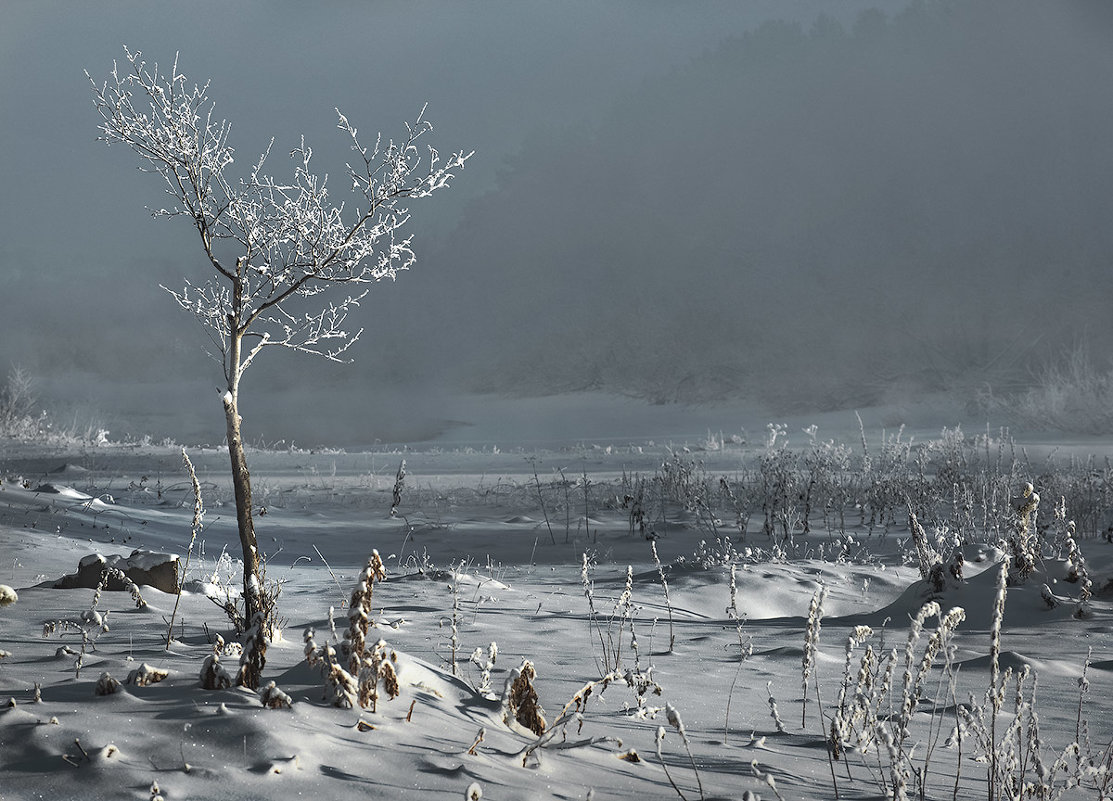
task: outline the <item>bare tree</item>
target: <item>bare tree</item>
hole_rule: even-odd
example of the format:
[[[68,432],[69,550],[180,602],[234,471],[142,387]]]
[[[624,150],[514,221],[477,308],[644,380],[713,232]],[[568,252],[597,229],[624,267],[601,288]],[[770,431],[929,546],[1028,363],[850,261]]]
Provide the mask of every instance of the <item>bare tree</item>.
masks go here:
[[[174,204],[151,212],[157,217],[186,217],[196,230],[211,273],[204,282],[169,291],[180,307],[194,315],[206,327],[222,365],[225,383],[223,401],[244,568],[244,613],[249,638],[240,683],[256,688],[265,662],[265,634],[274,605],[265,603],[260,560],[252,516],[251,483],[242,441],[239,396],[242,374],[266,347],[279,346],[339,361],[363,331],[346,328],[348,314],[368,292],[368,285],[395,276],[415,262],[409,239],[397,235],[409,218],[404,203],[444,188],[472,153],[457,152],[442,160],[435,148],[420,152],[416,141],[432,129],[421,113],[398,142],[377,137],[373,147],[362,146],[355,127],[337,109],[338,125],[356,154],[346,171],[356,202],[350,206],[332,201],[324,178],[311,170],[312,150],[303,142],[289,153],[294,163],[292,178],[281,182],[264,171],[274,140],[242,177],[232,178],[233,150],[228,144],[229,122],[215,118],[207,86],[189,85],[175,62],[168,77],[125,47],[126,65],[115,65],[109,78],[100,85],[91,78],[103,142],[127,144],[140,158],[140,169],[160,175]]]

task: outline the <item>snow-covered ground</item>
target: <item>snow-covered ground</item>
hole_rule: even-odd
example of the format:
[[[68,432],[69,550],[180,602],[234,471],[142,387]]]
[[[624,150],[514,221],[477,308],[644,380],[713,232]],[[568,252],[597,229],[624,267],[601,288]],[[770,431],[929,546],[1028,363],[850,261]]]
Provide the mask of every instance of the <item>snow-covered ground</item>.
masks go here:
[[[267,709],[254,691],[201,689],[198,675],[218,636],[234,640],[225,612],[209,597],[237,584],[235,519],[224,451],[192,449],[206,509],[167,647],[175,595],[140,586],[147,607],[138,609],[129,593],[50,587],[90,553],[127,556],[138,549],[187,555],[194,497],[177,448],[110,446],[61,451],[19,443],[0,448],[0,581],[19,594],[0,613],[0,799],[464,798],[469,791],[490,799],[758,798],[878,798],[902,780],[912,796],[924,764],[928,798],[982,798],[994,760],[979,744],[976,717],[993,720],[993,701],[985,698],[995,667],[1035,673],[1041,767],[1033,763],[1030,677],[1017,714],[1015,682],[1008,685],[991,731],[1000,771],[1018,754],[1031,782],[1044,770],[1064,798],[1100,798],[1113,728],[1113,610],[1102,589],[1113,575],[1113,544],[1079,532],[1094,592],[1084,615],[1076,617],[1081,585],[1067,582],[1067,554],[1045,530],[1045,556],[1025,582],[1008,588],[998,654],[991,642],[1002,555],[981,531],[967,537],[963,576],[933,594],[921,579],[906,520],[870,525],[861,509],[844,509],[846,532],[815,509],[806,535],[795,520],[791,537],[763,533],[761,506],[751,506],[744,536],[723,497],[685,505],[679,496],[694,486],[754,488],[766,434],[706,423],[706,437],[672,441],[669,429],[635,438],[537,442],[450,434],[438,443],[365,452],[251,451],[259,541],[267,556],[267,578],[281,583],[282,637],[271,644],[264,676],[292,699],[292,708]],[[321,672],[305,661],[304,632],[340,648],[352,586],[374,548],[384,559],[388,578],[374,587],[375,638],[395,649],[400,694],[371,710],[330,705]],[[540,738],[505,713],[504,688],[525,659],[531,661],[548,728]],[[966,610],[951,639],[919,670],[940,624],[933,615],[907,651],[914,616],[929,599]],[[632,530],[637,480],[681,493],[644,509],[655,541]],[[1079,790],[1067,778],[1087,773],[1064,748],[1076,741],[1096,765]],[[144,686],[123,682],[143,664],[169,672],[164,680]],[[1015,445],[1033,472],[1038,491],[1050,464]],[[819,638],[809,634],[809,607],[825,587]],[[397,517],[388,514],[400,460],[407,470]],[[1095,481],[1109,482],[1105,444],[1095,443]],[[115,694],[95,693],[105,672],[123,683]],[[842,726],[838,761],[827,746],[833,723]],[[860,733],[896,732],[892,749]],[[857,681],[867,649],[875,659],[865,685]],[[794,427],[789,446],[804,449],[812,440]],[[896,648],[890,683],[881,699],[889,650]],[[956,704],[970,713],[956,733]],[[876,461],[881,431],[870,429]]]

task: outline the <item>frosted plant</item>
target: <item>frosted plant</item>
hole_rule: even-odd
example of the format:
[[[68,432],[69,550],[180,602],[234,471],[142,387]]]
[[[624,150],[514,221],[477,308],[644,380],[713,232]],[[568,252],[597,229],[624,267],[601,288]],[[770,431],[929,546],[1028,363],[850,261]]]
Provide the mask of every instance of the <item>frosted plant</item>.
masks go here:
[[[190,478],[194,499],[194,506],[191,527],[191,535],[184,565],[178,577],[176,598],[167,628],[166,647],[169,651],[172,639],[172,631],[180,602],[183,582],[188,572],[194,546],[198,535],[201,531],[203,526],[204,509],[199,481],[194,467],[183,446],[182,451],[183,464]]]
[[[997,590],[991,617],[990,640],[990,666],[991,672],[989,694],[995,716],[1000,711],[1003,701],[1003,684],[1000,680],[1001,627],[1002,625],[1007,594],[1010,560],[1007,554],[1001,564],[997,581]]]
[[[682,801],[687,801],[687,798],[674,781],[668,768],[668,765],[663,755],[663,745],[666,733],[666,729],[662,726],[658,726],[656,730],[655,744],[658,759],[665,773],[667,779]]]
[[[1078,584],[1079,588],[1079,598],[1074,617],[1085,617],[1089,615],[1089,603],[1092,593],[1093,582],[1089,575],[1086,561],[1078,545],[1076,538],[1076,526],[1074,520],[1068,520],[1066,515],[1065,498],[1055,509],[1055,516],[1056,524],[1063,530],[1065,538],[1065,545],[1068,551],[1066,563],[1067,573],[1064,580],[1069,583]]]
[[[125,684],[141,687],[145,687],[162,681],[168,677],[169,671],[151,666],[146,663],[142,663],[139,667],[131,671],[126,678]]]
[[[573,741],[567,740],[566,726],[573,721],[577,722],[577,733],[581,732],[589,699],[593,694],[601,696],[611,684],[621,684],[625,682],[621,673],[614,671],[597,680],[588,682],[567,702],[551,723],[547,723],[542,716],[538,722],[541,729],[533,728],[538,738],[521,750],[523,768],[527,765],[529,759],[532,755],[539,760],[539,750],[549,747],[564,749],[589,746],[604,742],[622,744],[610,737],[591,737]],[[531,688],[519,683],[522,675],[529,674],[524,670],[526,665],[532,666],[527,660],[523,660],[522,668],[513,671],[504,689],[503,712],[504,722],[511,721],[509,699],[520,689],[525,689],[527,697]],[[552,743],[558,735],[562,736],[559,744]]]
[[[171,204],[152,213],[157,217],[182,217],[197,231],[209,276],[196,283],[187,280],[181,290],[167,289],[180,307],[195,317],[207,331],[225,381],[223,404],[244,569],[243,588],[246,627],[256,631],[240,677],[245,686],[257,688],[266,659],[267,616],[275,611],[266,601],[253,515],[251,485],[241,432],[240,393],[242,375],[264,349],[276,346],[341,362],[363,331],[349,327],[348,317],[375,283],[396,277],[416,261],[410,239],[400,235],[409,218],[407,203],[445,188],[471,155],[460,150],[444,159],[432,146],[423,154],[417,144],[432,129],[421,112],[398,140],[376,137],[373,146],[364,146],[351,122],[337,110],[337,124],[355,155],[344,171],[354,203],[333,200],[326,176],[315,173],[312,148],[303,140],[289,152],[293,163],[291,176],[279,179],[266,172],[273,143],[237,177],[228,121],[216,119],[208,84],[191,86],[174,61],[167,75],[125,47],[125,64],[115,65],[107,80],[99,84],[90,77],[103,142],[126,145],[136,154],[143,170],[160,177]]]
[[[821,584],[815,593],[810,603],[802,661],[802,727],[805,726],[808,689],[808,680],[812,675],[815,668],[815,662],[823,612],[823,605],[827,592],[826,586]]]
[[[695,775],[701,799],[704,797],[704,794],[698,769],[692,753],[689,739],[687,735],[686,729],[679,713],[671,703],[666,703],[666,718],[669,724],[679,735],[688,757]],[[658,754],[660,758],[660,744],[663,738],[659,732],[658,737]]]
[[[590,575],[590,571],[592,564],[586,552],[583,552],[580,576],[584,595],[587,601],[589,613],[588,619],[589,639],[592,645],[592,654],[595,659],[597,668],[600,674],[610,671],[617,668],[617,656],[612,657],[615,647],[609,624],[606,640],[604,636],[603,629],[599,621],[599,615],[595,604],[594,585]],[[595,653],[595,636],[599,640],[601,651],[601,658]],[[613,622],[613,612],[610,620]],[[617,611],[617,603],[614,611]]]
[[[369,627],[373,625],[372,614],[372,602],[375,583],[385,580],[386,576],[385,566],[377,550],[373,548],[372,553],[353,590],[349,604],[349,627],[346,635],[349,660],[348,671],[353,675],[357,675],[365,654],[366,638]]]
[[[756,779],[764,782],[777,797],[780,801],[784,801],[783,797],[778,790],[775,779],[772,772],[766,773],[761,771],[755,759],[750,764],[751,770]]]
[[[450,665],[452,676],[457,675],[457,654],[459,646],[459,591],[459,581],[460,573],[463,569],[463,561],[458,567],[452,570],[452,583],[447,586],[452,595],[452,608],[450,642]]]
[[[522,663],[509,674],[506,680],[502,700],[504,722],[509,723],[513,720],[538,735],[542,735],[547,728],[543,710],[538,702],[538,696],[533,682],[536,677],[536,672],[532,662],[524,658]]]
[[[654,669],[652,665],[644,670],[638,668],[626,670],[622,675],[624,682],[635,694],[636,706],[630,717],[635,719],[644,720],[655,717],[661,708],[647,705],[647,695],[651,691],[653,695],[660,696],[664,690],[653,677]]]
[[[229,688],[234,684],[234,680],[221,663],[218,653],[214,653],[207,656],[204,661],[200,673],[200,683],[202,688],[213,690]]]
[[[729,735],[729,720],[733,694],[739,678],[743,664],[752,654],[753,647],[752,640],[747,642],[743,634],[743,619],[740,614],[737,603],[737,586],[735,565],[731,563],[729,571],[729,603],[726,609],[728,617],[734,621],[739,650],[739,661],[728,692],[724,718],[724,741]]]
[[[632,641],[636,642],[633,627],[634,609],[632,599],[633,575],[632,566],[627,565],[623,591],[616,600],[609,619],[607,636],[610,643],[610,649],[611,661],[608,666],[613,670],[620,669],[622,661],[622,648],[623,630],[629,625]],[[616,617],[618,617],[617,642],[612,632]],[[604,647],[605,657],[608,649]],[[635,644],[635,659],[637,657]]]
[[[397,514],[397,510],[401,502],[404,488],[406,472],[406,463],[404,458],[400,462],[396,475],[396,479],[393,487],[392,496],[392,504],[390,510],[390,515],[393,519]]]
[[[379,690],[380,681],[389,698],[395,698],[401,693],[394,664],[397,660],[397,653],[389,648],[385,641],[379,640],[364,656],[358,675],[358,700],[361,707],[368,708],[373,712],[377,712],[377,706],[380,695]]]
[[[675,639],[673,627],[673,610],[669,590],[669,585],[657,549],[655,541],[651,540],[651,548],[652,554],[664,592],[669,621],[669,647],[668,652],[672,654],[674,647]]]
[[[336,662],[335,650],[326,645],[326,652],[325,661],[326,667],[325,674],[326,696],[332,705],[343,708],[354,708],[358,702],[358,684],[356,679]]]
[[[1022,583],[1034,572],[1039,556],[1039,540],[1036,524],[1036,515],[1041,498],[1030,483],[1024,483],[1020,497],[1013,499],[1012,533],[1007,542],[1009,553],[1012,559],[1012,571],[1010,575],[1010,582],[1016,584]]]
[[[98,593],[102,590],[108,587],[110,579],[123,585],[124,588],[130,595],[137,608],[143,609],[147,608],[147,604],[140,591],[138,585],[119,568],[111,567],[105,567],[101,576],[97,591]]]
[[[909,507],[909,527],[913,541],[916,547],[917,557],[917,563],[921,579],[930,584],[935,593],[942,592],[945,584],[943,559],[931,544],[915,513]]]
[[[481,672],[479,685],[476,689],[482,696],[491,693],[491,671],[496,662],[498,654],[498,647],[496,642],[492,641],[486,651],[478,647],[474,650],[470,658],[471,663],[477,666]]]
[[[831,726],[832,744],[837,756],[845,748],[845,744],[850,740],[850,729],[853,715],[847,704],[847,692],[851,682],[853,653],[855,648],[874,634],[870,626],[860,625],[854,628],[848,636],[845,651],[845,659],[843,680],[840,688],[837,707]],[[862,665],[865,666],[867,657],[873,652],[869,651],[862,661]],[[859,683],[863,679],[859,676]]]
[[[275,682],[271,681],[263,688],[258,693],[263,706],[270,709],[291,709],[293,702],[290,696],[277,687]]]
[[[932,601],[923,605],[911,621],[904,654],[904,671],[902,681],[902,703],[897,726],[900,742],[908,735],[908,723],[919,699],[918,684],[920,674],[916,665],[915,651],[926,619],[940,614],[941,609],[938,603]]]
[[[120,689],[120,682],[107,672],[103,672],[96,683],[94,689],[95,696],[107,696],[117,693]]]
[[[73,655],[75,678],[79,678],[87,652],[96,650],[95,642],[100,635],[109,631],[108,619],[109,611],[101,612],[97,609],[106,575],[102,573],[101,582],[94,592],[89,609],[82,611],[78,620],[66,619],[46,621],[43,625],[42,636],[46,638],[56,633],[76,632],[81,638],[80,651],[74,651],[67,646],[60,648],[57,655]]]
[[[739,609],[737,603],[737,591],[736,566],[731,564],[729,570],[729,603],[726,610],[729,618],[737,621],[740,617]]]

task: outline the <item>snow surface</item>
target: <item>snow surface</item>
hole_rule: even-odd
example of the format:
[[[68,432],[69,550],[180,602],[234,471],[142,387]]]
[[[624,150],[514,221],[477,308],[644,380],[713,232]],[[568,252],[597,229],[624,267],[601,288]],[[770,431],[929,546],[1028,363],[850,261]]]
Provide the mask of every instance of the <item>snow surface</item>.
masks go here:
[[[74,454],[24,447],[0,450],[0,578],[18,592],[18,602],[0,608],[0,799],[110,799],[460,798],[479,787],[484,799],[627,799],[776,797],[769,776],[784,799],[834,798],[831,771],[812,696],[802,728],[801,668],[809,603],[821,584],[828,590],[815,670],[826,703],[837,697],[848,635],[859,625],[870,625],[878,653],[905,643],[910,619],[930,596],[915,567],[906,563],[908,529],[857,533],[852,557],[824,531],[811,534],[801,555],[776,561],[740,560],[734,570],[740,625],[730,612],[730,567],[696,558],[706,534],[692,515],[674,509],[656,544],[669,581],[667,599],[647,540],[629,531],[629,514],[596,494],[586,517],[575,482],[585,476],[597,493],[626,474],[652,475],[671,451],[688,447],[712,475],[733,476],[756,451],[725,433],[722,441],[667,442],[667,437],[558,446],[439,443],[414,449],[354,453],[250,452],[260,548],[268,557],[268,578],[280,581],[284,638],[271,644],[264,678],[293,699],[292,709],[265,709],[259,695],[246,689],[202,690],[197,677],[217,635],[233,640],[223,611],[208,597],[237,586],[235,513],[223,450],[190,450],[205,495],[205,526],[195,545],[169,648],[166,629],[176,598],[145,586],[143,610],[125,593],[103,592],[96,608],[106,623],[82,652],[82,637],[61,627],[43,637],[47,621],[79,620],[93,603],[93,590],[54,590],[46,586],[91,553],[188,552],[194,499],[177,450],[104,446]],[[1000,665],[1037,671],[1041,736],[1055,754],[1075,736],[1083,664],[1091,656],[1084,713],[1092,741],[1102,748],[1113,733],[1113,606],[1099,593],[1084,620],[1072,617],[1077,588],[1063,582],[1064,563],[1049,559],[1028,584],[1008,590]],[[302,635],[311,627],[319,644],[330,640],[330,608],[342,633],[350,594],[372,548],[384,555],[388,578],[374,587],[375,630],[396,652],[401,696],[380,702],[378,712],[329,706],[320,673],[305,662]],[[527,658],[537,669],[536,687],[550,724],[587,683],[601,678],[602,647],[621,645],[623,667],[649,667],[662,694],[642,697],[619,682],[608,687],[541,748],[526,728],[505,719],[499,695],[508,676]],[[964,583],[948,588],[939,603],[968,613],[955,637],[959,701],[984,693],[990,675],[990,617],[998,572],[993,551],[968,552]],[[959,798],[985,797],[985,766],[941,744],[932,763],[934,796],[951,798],[961,762]],[[837,767],[841,798],[878,798],[879,789],[859,762]],[[1089,539],[1082,544],[1096,588],[1113,576],[1113,545]],[[571,485],[568,508],[540,508],[534,483],[560,481],[562,470]],[[618,628],[628,565],[637,653]],[[402,457],[408,473],[397,518],[389,517],[395,474]],[[483,665],[468,658],[497,641],[498,657],[483,691]],[[141,666],[168,671],[165,679],[142,686],[124,680]],[[588,557],[596,626],[580,579],[584,553]],[[692,757],[666,716],[668,705],[682,718]],[[95,694],[105,672],[122,684],[110,695]],[[1039,592],[1044,582],[1062,603],[1050,610]],[[951,697],[932,683],[927,695],[943,706]],[[779,733],[769,710],[773,695],[786,730]],[[752,526],[745,545],[767,545]],[[457,635],[456,676],[450,666],[454,629]],[[913,716],[922,723],[930,718],[930,705]],[[59,470],[73,486],[52,483]]]

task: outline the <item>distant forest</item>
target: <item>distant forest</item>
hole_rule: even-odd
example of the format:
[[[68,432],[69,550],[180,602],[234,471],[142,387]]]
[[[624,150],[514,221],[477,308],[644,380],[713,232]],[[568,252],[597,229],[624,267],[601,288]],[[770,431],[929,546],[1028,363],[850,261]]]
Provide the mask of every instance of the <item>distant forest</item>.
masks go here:
[[[749,395],[786,408],[837,408],[927,391],[970,392],[988,382],[1003,391],[1018,388],[1064,349],[1085,346],[1099,363],[1109,348],[1113,266],[1113,6],[1107,3],[987,0],[980,2],[916,2],[900,13],[865,12],[850,26],[824,16],[811,26],[773,22],[723,44],[621,99],[606,119],[590,127],[570,118],[563,129],[538,133],[502,171],[497,189],[471,203],[464,220],[437,249],[436,260],[452,267],[423,279],[422,296],[441,316],[437,350],[475,390],[528,393],[598,388],[670,403]]]

